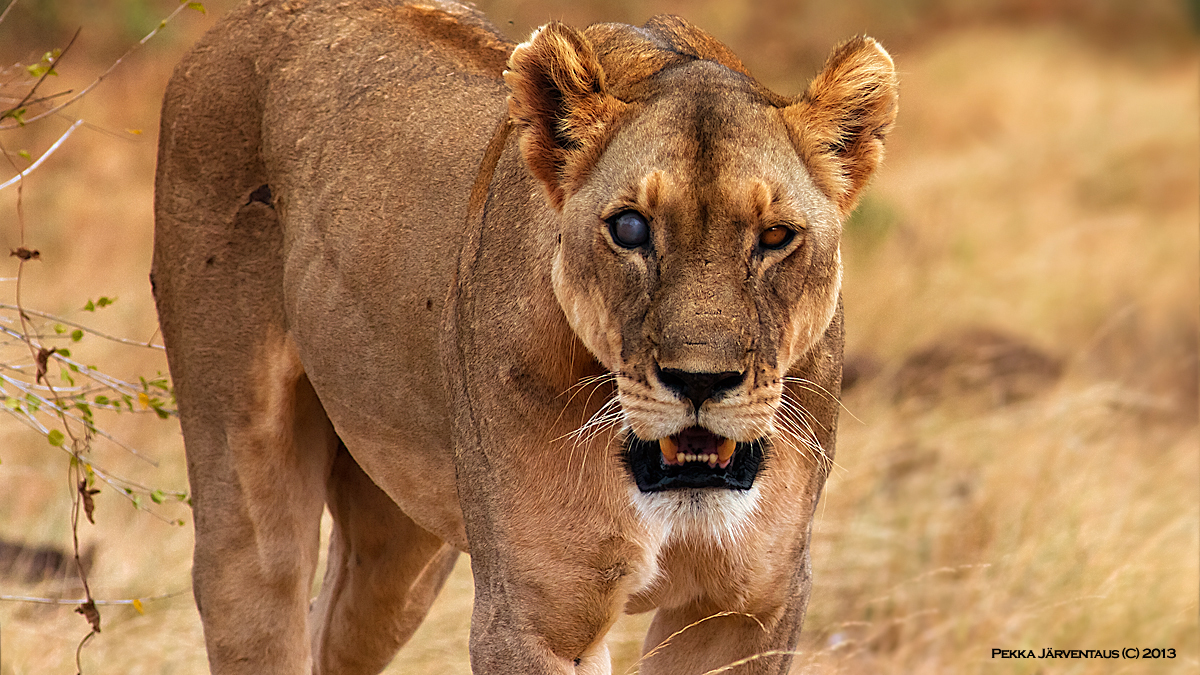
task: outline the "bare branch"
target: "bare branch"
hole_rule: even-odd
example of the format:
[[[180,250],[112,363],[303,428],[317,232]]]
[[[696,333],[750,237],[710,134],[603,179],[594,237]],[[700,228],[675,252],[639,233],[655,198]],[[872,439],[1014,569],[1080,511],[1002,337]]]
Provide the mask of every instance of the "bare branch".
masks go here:
[[[65,47],[59,52],[57,56],[53,56],[47,68],[19,102],[8,110],[4,111],[0,118],[6,117],[8,113],[19,110],[30,101],[36,91],[49,75],[54,72],[54,69],[65,55],[78,37],[83,28],[78,28]],[[23,126],[23,122],[16,125]]]
[[[108,440],[138,458],[156,468],[160,465],[156,461],[144,455],[139,451],[123,443],[107,432],[101,429],[80,416],[70,411],[70,406],[62,407],[57,403],[32,391],[22,382],[0,374],[0,381],[7,382],[20,391],[34,397],[43,405],[53,410],[61,416],[65,416],[81,424],[90,431]]]
[[[17,0],[11,0],[11,1],[0,15],[0,24],[2,24],[5,19],[14,6],[17,4]]]
[[[154,36],[181,12],[189,8],[189,4],[181,3],[179,7],[137,43],[132,46],[90,84],[82,90],[63,103],[50,109],[24,120],[25,124],[31,123],[53,114],[75,102],[87,94],[108,76],[112,71],[141,46]],[[15,128],[21,125],[0,125],[0,130]]]
[[[56,315],[29,309],[24,309],[25,314],[36,316],[80,329],[95,336],[123,344],[161,350],[165,350],[163,346],[150,343],[137,341],[110,335],[76,322],[71,321]],[[15,310],[19,309],[14,305],[0,303],[0,309]]]
[[[138,603],[143,603],[173,598],[189,593],[190,587],[173,592],[164,594],[132,599],[106,600],[94,600],[94,605],[101,606],[134,605]],[[19,602],[60,605],[77,605],[87,601],[83,599],[62,599],[9,595],[0,595],[0,601]]]
[[[0,185],[0,191],[20,181],[26,176],[41,165],[50,155],[54,153],[71,134],[83,123],[82,118],[70,126],[35,162],[12,178]]]

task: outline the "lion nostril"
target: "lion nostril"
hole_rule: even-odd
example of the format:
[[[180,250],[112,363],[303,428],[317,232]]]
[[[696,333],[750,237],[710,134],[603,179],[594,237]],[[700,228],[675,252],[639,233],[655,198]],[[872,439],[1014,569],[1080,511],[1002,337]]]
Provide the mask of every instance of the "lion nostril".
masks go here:
[[[696,410],[699,410],[704,401],[721,395],[739,386],[744,381],[745,372],[727,372],[715,373],[693,372],[667,368],[658,370],[657,375],[662,384],[679,395],[692,401]]]

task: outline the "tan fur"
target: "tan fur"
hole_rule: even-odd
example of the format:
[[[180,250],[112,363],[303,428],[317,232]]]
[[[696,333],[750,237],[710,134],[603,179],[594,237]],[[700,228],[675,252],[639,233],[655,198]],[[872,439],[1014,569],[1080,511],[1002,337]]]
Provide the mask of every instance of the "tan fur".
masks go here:
[[[470,552],[477,593],[470,641],[475,673],[609,673],[605,634],[621,611],[657,611],[641,673],[695,673],[761,652],[794,649],[810,591],[808,544],[813,513],[833,456],[841,366],[839,226],[877,163],[895,112],[895,80],[887,54],[865,37],[841,46],[804,95],[793,101],[762,88],[724,45],[677,17],[656,17],[641,28],[605,23],[581,31],[550,23],[523,45],[510,45],[474,10],[449,2],[254,0],[222,21],[178,67],[164,99],[157,185],[153,284],[182,418],[196,518],[195,591],[214,673],[377,673],[415,630],[461,551]],[[749,490],[698,488],[642,493],[622,457],[629,433],[652,441],[697,424],[730,439],[769,443],[764,467]],[[720,394],[696,404],[669,387],[660,370],[745,374]],[[647,217],[652,240],[637,250],[616,245],[605,221],[629,209]],[[329,564],[319,597],[309,605],[322,506],[334,517]],[[759,249],[759,234],[780,225],[796,233],[783,251]],[[737,672],[785,673],[790,656],[758,658]]]

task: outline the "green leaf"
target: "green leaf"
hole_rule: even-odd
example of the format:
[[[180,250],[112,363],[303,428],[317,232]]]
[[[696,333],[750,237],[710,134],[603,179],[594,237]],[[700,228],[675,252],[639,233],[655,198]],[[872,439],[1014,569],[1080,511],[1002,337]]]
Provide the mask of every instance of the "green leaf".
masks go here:
[[[26,67],[27,71],[34,77],[40,77],[45,74],[56,76],[58,75],[57,71],[52,67],[44,64],[36,64]]]
[[[34,77],[40,77],[48,72],[51,75],[57,76],[57,72],[52,69],[57,59],[61,54],[61,49],[57,49],[44,53],[39,63],[33,64],[25,67],[28,73]]]
[[[115,303],[118,298],[116,297],[108,298],[110,297],[101,296],[96,302],[96,307],[102,308]]]
[[[163,419],[164,420],[169,419],[170,415],[168,412],[159,407],[155,407],[154,410],[159,419]]]
[[[141,495],[134,495],[132,498],[132,503],[135,509],[141,509]]]
[[[104,406],[108,405],[110,401],[108,397],[103,395],[97,395],[94,400],[95,404],[98,405]]]
[[[77,342],[81,340],[84,336],[84,332],[80,329],[77,329],[72,332],[70,337],[73,342]]]
[[[82,307],[83,311],[94,312],[95,310],[95,305],[90,298],[83,308]]]
[[[27,160],[31,160],[31,154],[26,150],[18,150],[17,154],[21,157]]]
[[[72,355],[69,349],[62,348],[58,348],[55,353],[64,357],[68,358]]]
[[[151,500],[156,504],[163,504],[164,493],[160,490],[156,490],[151,491],[150,496]]]
[[[66,327],[61,324],[55,324],[53,328],[56,334],[60,335],[66,332]]]
[[[198,11],[203,14],[206,14],[206,10],[203,4],[199,2],[187,2],[187,7],[194,10]]]
[[[47,438],[49,442],[52,446],[61,447],[64,441],[64,435],[59,429],[54,429],[49,431]]]
[[[60,375],[61,379],[66,382],[72,386],[75,384],[74,380],[67,369],[60,369]]]
[[[10,118],[17,122],[18,126],[24,126],[25,124],[24,116],[27,112],[27,108],[20,108],[18,109],[10,109],[0,114],[0,120],[2,120]]]

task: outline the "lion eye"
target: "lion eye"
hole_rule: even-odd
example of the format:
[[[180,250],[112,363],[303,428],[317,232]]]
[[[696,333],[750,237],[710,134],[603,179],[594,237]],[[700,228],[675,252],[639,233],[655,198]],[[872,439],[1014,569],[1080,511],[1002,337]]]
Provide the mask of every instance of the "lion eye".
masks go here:
[[[759,245],[766,249],[776,250],[781,249],[791,242],[795,234],[794,231],[784,226],[774,226],[762,232],[759,239]]]
[[[623,247],[632,249],[644,245],[649,239],[649,226],[645,218],[640,214],[634,211],[625,211],[608,220],[610,233],[616,243]]]

